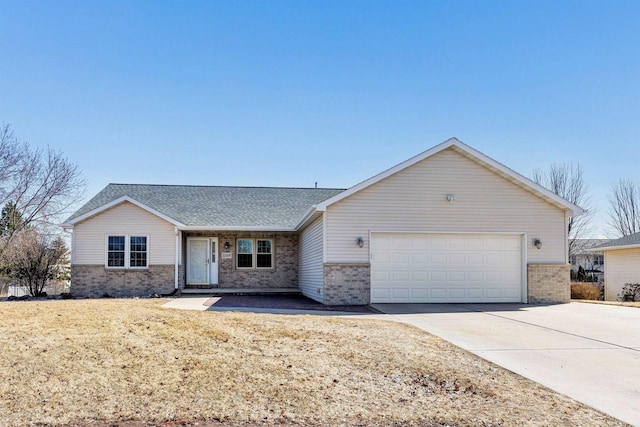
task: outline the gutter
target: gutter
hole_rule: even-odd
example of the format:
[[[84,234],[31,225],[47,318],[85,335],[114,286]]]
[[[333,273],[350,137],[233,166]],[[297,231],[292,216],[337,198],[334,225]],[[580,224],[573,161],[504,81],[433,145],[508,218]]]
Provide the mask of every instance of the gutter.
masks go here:
[[[260,231],[283,232],[295,232],[297,228],[270,227],[254,226],[178,226],[177,229],[181,231]]]
[[[585,249],[585,251],[594,252],[601,252],[609,250],[614,250],[629,249],[640,248],[640,244],[631,244],[629,245],[605,246],[606,247],[596,247]]]

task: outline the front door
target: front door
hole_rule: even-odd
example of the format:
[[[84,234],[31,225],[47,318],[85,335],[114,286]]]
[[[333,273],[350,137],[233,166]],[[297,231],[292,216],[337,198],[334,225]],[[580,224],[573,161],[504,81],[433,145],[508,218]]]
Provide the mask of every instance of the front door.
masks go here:
[[[209,239],[195,238],[190,238],[187,243],[188,249],[187,253],[188,257],[187,262],[187,284],[209,284]]]
[[[187,284],[193,284],[204,285],[209,284],[214,285],[218,285],[218,238],[189,238],[187,244]]]

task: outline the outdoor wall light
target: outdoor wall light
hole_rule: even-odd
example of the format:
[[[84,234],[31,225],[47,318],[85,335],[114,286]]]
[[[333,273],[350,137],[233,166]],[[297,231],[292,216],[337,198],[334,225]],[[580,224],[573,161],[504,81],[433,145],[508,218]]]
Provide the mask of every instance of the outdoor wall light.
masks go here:
[[[229,242],[225,242],[224,245],[224,249],[227,250],[230,248],[230,244]]]
[[[537,249],[541,249],[542,245],[540,238],[534,238],[533,240],[533,244]]]
[[[356,243],[358,247],[362,248],[364,244],[364,241],[362,237],[357,237],[356,242]]]
[[[446,198],[447,200],[447,201],[451,202],[455,201],[456,197],[455,194],[447,194]]]

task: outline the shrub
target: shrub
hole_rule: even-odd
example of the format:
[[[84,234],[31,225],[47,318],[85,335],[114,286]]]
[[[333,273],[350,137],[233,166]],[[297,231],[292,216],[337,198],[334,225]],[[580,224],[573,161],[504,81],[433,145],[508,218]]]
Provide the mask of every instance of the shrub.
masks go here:
[[[597,300],[600,300],[601,290],[596,286],[592,284],[582,283],[575,283],[571,285],[571,299]]]
[[[623,287],[621,292],[618,296],[618,301],[640,301],[640,283],[630,284],[632,283],[626,283]]]

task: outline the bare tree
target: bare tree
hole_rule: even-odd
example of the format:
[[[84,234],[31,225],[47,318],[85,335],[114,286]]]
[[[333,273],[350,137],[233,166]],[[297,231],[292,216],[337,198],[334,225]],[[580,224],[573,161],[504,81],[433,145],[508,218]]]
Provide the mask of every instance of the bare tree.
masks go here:
[[[640,232],[640,183],[625,179],[620,179],[617,183],[613,184],[609,196],[610,207],[609,214],[609,226],[613,231],[621,236],[629,235]]]
[[[39,232],[32,228],[28,228],[14,234],[13,238],[6,248],[4,254],[8,276],[16,281],[29,292],[31,296],[42,296],[45,288],[49,280],[56,279],[58,275],[64,271],[64,267],[68,262],[68,250],[61,237],[51,238],[44,234]]]
[[[68,212],[69,208],[75,203],[80,200],[84,193],[85,183],[76,165],[70,162],[61,152],[49,148],[45,149],[31,149],[28,144],[17,139],[9,125],[3,124],[0,130],[0,206],[11,204],[11,208],[21,214],[21,221],[18,227],[11,229],[11,233],[5,236],[0,243],[0,253],[8,244],[14,233],[32,226],[44,226],[58,220],[61,215]]]
[[[574,204],[584,209],[584,213],[579,216],[569,218],[567,234],[569,239],[568,248],[568,254],[570,258],[584,249],[578,246],[581,244],[577,241],[591,231],[591,220],[594,212],[591,205],[588,186],[584,179],[584,175],[583,170],[579,163],[573,164],[557,164],[553,163],[546,172],[539,169],[533,171],[532,178],[536,183],[545,187],[557,195]]]

